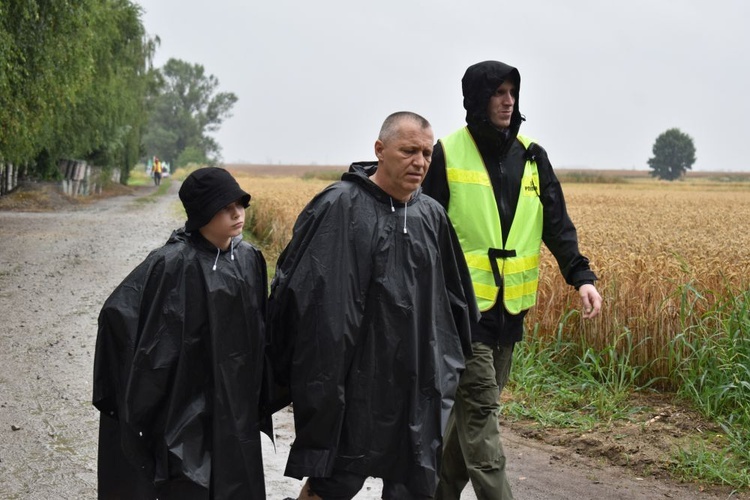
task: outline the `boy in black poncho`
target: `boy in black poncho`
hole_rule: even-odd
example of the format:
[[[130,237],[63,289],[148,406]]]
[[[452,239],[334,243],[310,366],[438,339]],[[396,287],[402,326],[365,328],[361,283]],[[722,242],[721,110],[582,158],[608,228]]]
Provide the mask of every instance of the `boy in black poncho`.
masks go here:
[[[100,314],[95,358],[93,404],[101,411],[98,471],[99,499],[199,499],[222,498],[265,499],[265,492],[259,429],[271,430],[259,417],[265,337],[266,264],[260,251],[242,240],[245,210],[251,198],[226,170],[219,168],[203,168],[192,173],[183,183],[179,193],[188,217],[185,227],[174,232],[164,246],[154,251],[119,285],[105,303]]]

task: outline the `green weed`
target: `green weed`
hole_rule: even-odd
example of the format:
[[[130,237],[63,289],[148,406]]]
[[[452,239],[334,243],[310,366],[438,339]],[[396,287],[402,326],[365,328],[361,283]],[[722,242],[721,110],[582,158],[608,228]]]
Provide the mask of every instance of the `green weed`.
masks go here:
[[[664,360],[655,358],[643,364],[635,354],[648,339],[636,341],[628,328],[601,348],[595,348],[582,337],[576,342],[565,340],[564,332],[571,330],[567,323],[579,320],[577,311],[567,312],[560,321],[554,336],[540,332],[538,323],[516,347],[508,390],[513,398],[502,407],[507,417],[532,419],[542,426],[569,428],[583,431],[629,417],[640,410],[631,403],[633,394],[650,392],[656,387],[667,386],[676,388],[675,398],[697,410],[723,430],[718,437],[714,435],[699,436],[690,444],[674,451],[673,474],[686,480],[701,481],[741,488],[750,488],[750,291],[729,290],[721,294],[706,292],[700,294],[691,282],[679,288],[679,314],[683,330],[666,348],[664,355],[670,369],[668,380],[649,378],[650,364]]]

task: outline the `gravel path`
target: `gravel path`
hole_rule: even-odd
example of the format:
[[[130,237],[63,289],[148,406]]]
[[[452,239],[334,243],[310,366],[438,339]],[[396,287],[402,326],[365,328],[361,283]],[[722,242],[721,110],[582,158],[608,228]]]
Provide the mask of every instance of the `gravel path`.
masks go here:
[[[148,196],[154,188],[144,188],[135,195],[113,197],[52,213],[0,212],[0,499],[96,499],[96,465],[98,414],[90,403],[93,360],[97,317],[102,303],[118,283],[153,249],[163,244],[173,229],[183,223],[174,183],[168,196]],[[509,458],[509,473],[517,499],[594,499],[715,498],[686,487],[630,476],[625,469],[599,465],[575,455],[574,450],[560,450],[515,436],[506,429],[506,451]],[[276,451],[268,439],[264,439],[264,460],[268,498],[277,500],[297,494],[302,482],[282,476],[284,465],[293,434],[291,412],[283,410],[274,416],[277,438]],[[379,499],[380,481],[370,479],[357,500]],[[469,487],[464,494],[464,500],[475,499]]]

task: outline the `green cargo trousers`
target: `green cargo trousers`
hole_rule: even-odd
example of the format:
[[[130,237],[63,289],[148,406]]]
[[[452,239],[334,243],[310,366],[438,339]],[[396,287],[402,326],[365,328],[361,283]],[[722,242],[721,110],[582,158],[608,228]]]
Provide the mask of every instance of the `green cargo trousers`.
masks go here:
[[[453,409],[449,418],[443,444],[442,463],[435,500],[458,500],[467,483],[471,482],[478,500],[509,500],[513,498],[505,470],[506,460],[501,442],[498,418],[500,409],[499,396],[508,379],[512,362],[513,346],[492,346],[476,342],[472,344],[473,355],[466,360],[466,368],[460,378]]]

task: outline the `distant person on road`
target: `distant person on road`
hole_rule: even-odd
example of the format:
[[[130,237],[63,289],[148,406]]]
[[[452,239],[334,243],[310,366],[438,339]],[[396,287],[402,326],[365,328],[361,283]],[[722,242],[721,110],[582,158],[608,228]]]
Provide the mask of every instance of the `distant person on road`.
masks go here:
[[[154,157],[152,172],[153,177],[155,185],[159,187],[162,176],[162,166],[161,162],[158,157]]]
[[[259,418],[262,396],[267,290],[266,264],[261,252],[241,238],[249,196],[226,170],[219,168],[202,168],[189,174],[178,193],[188,216],[184,227],[174,232],[164,246],[154,251],[119,285],[105,303],[100,314],[94,366],[93,404],[101,411],[98,468],[99,499],[265,499],[265,490],[259,430],[270,431],[270,418]]]
[[[477,303],[482,313],[480,323],[472,325],[472,355],[461,378],[446,436],[436,500],[457,500],[469,480],[479,500],[503,500],[513,498],[505,471],[506,460],[501,443],[498,423],[500,394],[509,377],[514,347],[522,339],[524,316],[536,302],[541,242],[545,243],[556,259],[566,282],[577,289],[583,305],[583,318],[593,318],[600,313],[602,300],[594,284],[596,277],[590,268],[588,259],[579,252],[576,229],[568,215],[561,187],[543,148],[518,132],[524,118],[519,109],[520,75],[517,69],[497,61],[484,61],[468,67],[462,80],[463,98],[467,125],[440,139],[435,146],[432,166],[424,182],[424,191],[445,206],[459,238],[471,273]]]
[[[430,165],[434,139],[430,124],[422,116],[402,111],[386,118],[374,147],[377,162],[354,163],[341,180],[319,193],[301,213],[295,224],[293,237],[279,259],[269,302],[270,351],[276,375],[289,392],[289,401],[293,404],[296,436],[287,463],[285,475],[301,479],[308,476],[299,499],[350,499],[361,489],[368,476],[383,478],[383,499],[431,499],[436,485],[442,434],[469,345],[470,322],[478,317],[466,266],[455,234],[441,205],[420,193],[420,184]]]

